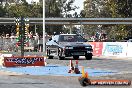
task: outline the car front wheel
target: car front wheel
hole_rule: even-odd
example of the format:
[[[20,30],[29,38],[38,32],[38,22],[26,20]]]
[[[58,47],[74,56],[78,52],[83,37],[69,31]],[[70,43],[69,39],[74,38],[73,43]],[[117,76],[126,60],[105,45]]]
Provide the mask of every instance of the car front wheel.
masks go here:
[[[61,60],[65,59],[64,55],[63,57],[62,54],[62,49],[60,47],[58,50],[58,59]]]
[[[85,56],[86,60],[92,60],[92,54],[88,54]]]

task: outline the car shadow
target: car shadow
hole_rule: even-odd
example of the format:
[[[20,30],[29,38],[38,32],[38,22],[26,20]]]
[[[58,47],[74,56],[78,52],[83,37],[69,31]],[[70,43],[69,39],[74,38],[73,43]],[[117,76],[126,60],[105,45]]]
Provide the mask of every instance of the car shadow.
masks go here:
[[[81,56],[77,59],[73,59],[73,57],[67,57],[64,59],[61,60],[86,60],[86,58],[82,56]],[[94,57],[93,56],[92,61],[95,60],[107,60],[109,59],[99,58]],[[54,57],[53,59],[58,59],[58,57]],[[92,60],[88,60],[86,61],[90,61]]]

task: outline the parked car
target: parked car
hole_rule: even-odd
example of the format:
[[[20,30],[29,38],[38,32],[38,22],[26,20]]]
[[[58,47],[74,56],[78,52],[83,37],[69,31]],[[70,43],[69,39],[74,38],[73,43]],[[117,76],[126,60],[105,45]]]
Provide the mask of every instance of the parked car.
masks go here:
[[[79,59],[79,56],[85,56],[87,60],[91,60],[92,58],[92,52],[93,50],[91,45],[89,44],[83,43],[88,41],[81,36],[76,34],[59,34],[61,35],[56,35],[54,36],[50,39],[49,40],[46,44],[47,56],[51,59],[53,59],[54,56],[59,56],[57,57],[61,60],[62,59],[66,59],[64,58],[73,56],[73,59]]]

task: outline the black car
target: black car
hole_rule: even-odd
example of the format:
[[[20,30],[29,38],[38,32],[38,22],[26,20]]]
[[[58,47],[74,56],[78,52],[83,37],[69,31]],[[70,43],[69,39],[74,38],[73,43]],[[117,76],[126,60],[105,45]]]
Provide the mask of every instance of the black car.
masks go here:
[[[92,52],[93,50],[91,45],[89,44],[87,44],[83,43],[88,41],[81,36],[76,34],[59,34],[61,35],[56,35],[54,36],[50,39],[49,40],[46,44],[47,56],[51,59],[53,59],[54,56],[58,56],[59,59],[62,60],[60,59],[65,59],[65,57],[69,57],[73,56],[74,59],[79,59],[79,56],[85,56],[87,60],[91,60],[92,58]]]

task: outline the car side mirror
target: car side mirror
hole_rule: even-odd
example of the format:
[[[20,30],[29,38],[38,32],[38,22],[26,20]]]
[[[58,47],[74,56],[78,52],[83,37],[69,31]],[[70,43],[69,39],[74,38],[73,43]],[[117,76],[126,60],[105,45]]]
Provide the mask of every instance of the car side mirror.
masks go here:
[[[54,41],[55,43],[59,43],[55,40]]]
[[[57,42],[55,39],[54,42]]]

